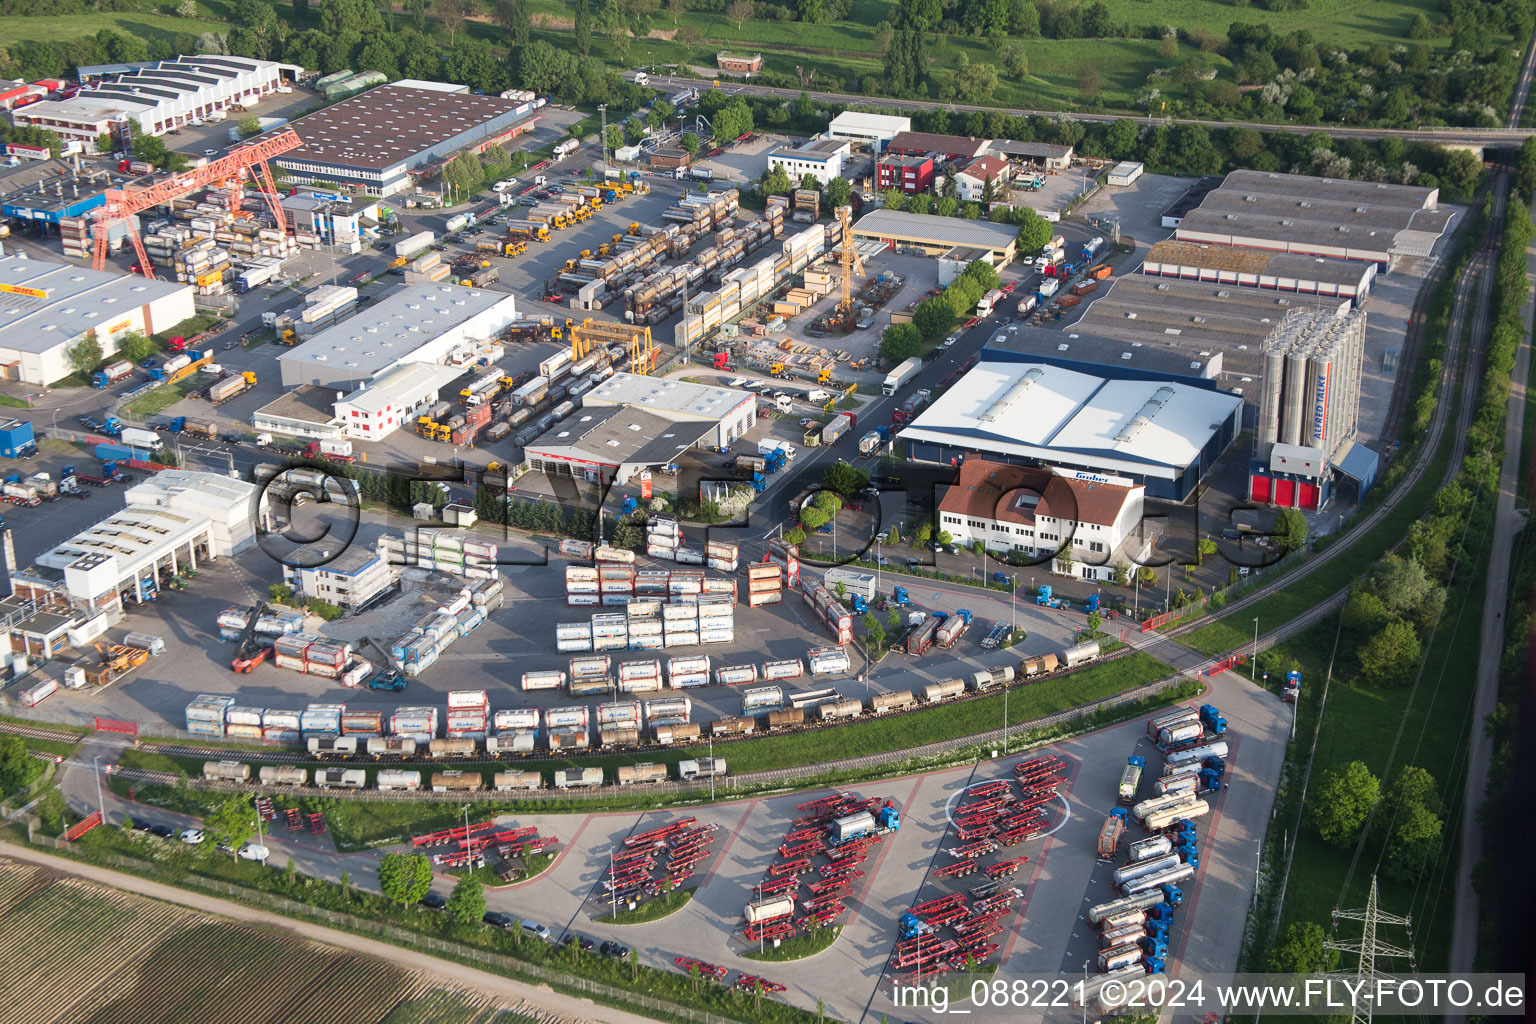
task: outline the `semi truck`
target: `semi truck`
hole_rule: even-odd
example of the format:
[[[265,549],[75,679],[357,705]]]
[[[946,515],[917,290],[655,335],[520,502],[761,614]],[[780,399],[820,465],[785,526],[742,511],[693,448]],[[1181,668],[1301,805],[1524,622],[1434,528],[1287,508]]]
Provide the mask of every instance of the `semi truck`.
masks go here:
[[[553,152],[555,161],[557,162],[562,160],[574,153],[580,146],[579,140],[573,139],[565,139],[555,145]]]
[[[276,258],[264,258],[254,262],[238,275],[235,282],[235,288],[238,293],[245,293],[256,287],[269,282],[281,271],[283,262]]]
[[[1098,836],[1097,852],[1099,860],[1106,861],[1114,859],[1126,825],[1126,811],[1122,808],[1115,808],[1105,819]]]
[[[864,837],[892,833],[900,829],[900,812],[890,801],[886,802],[874,812],[865,811],[837,818],[828,827],[827,843],[831,846],[837,846]]]
[[[840,413],[821,429],[820,440],[822,445],[827,446],[834,444],[854,426],[854,416],[850,413]]]
[[[220,380],[211,386],[208,391],[208,397],[212,404],[219,405],[255,387],[257,383],[257,375],[249,370]]]
[[[935,633],[935,640],[941,648],[950,649],[969,629],[972,619],[972,612],[967,609],[960,609],[944,618]]]
[[[882,394],[888,396],[895,395],[902,386],[918,374],[921,368],[921,360],[915,357],[903,361],[886,376],[882,384]]]
[[[1038,306],[1038,299],[1035,295],[1031,294],[1018,301],[1016,309],[1018,316],[1025,316]]]
[[[1130,756],[1120,779],[1118,794],[1119,803],[1127,806],[1134,803],[1142,775],[1145,768],[1145,759],[1140,756]]]
[[[132,376],[133,364],[125,360],[119,360],[92,374],[92,387],[102,389]]]
[[[993,289],[985,294],[978,302],[976,308],[976,316],[985,317],[989,315],[1000,305],[1004,298],[1004,293],[999,289]]]
[[[860,438],[858,446],[861,457],[868,457],[877,452],[886,438],[877,430],[868,432]]]
[[[154,431],[140,428],[126,427],[122,430],[121,439],[124,444],[156,451],[164,446],[159,435]]]

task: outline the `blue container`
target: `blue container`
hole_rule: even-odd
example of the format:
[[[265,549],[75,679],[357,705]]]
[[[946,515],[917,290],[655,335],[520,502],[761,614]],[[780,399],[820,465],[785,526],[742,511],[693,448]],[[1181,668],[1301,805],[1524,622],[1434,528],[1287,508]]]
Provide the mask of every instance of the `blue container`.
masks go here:
[[[109,443],[102,443],[95,446],[94,452],[95,457],[104,461],[136,459],[149,462],[152,453],[147,450],[132,448],[126,445]]]
[[[0,455],[10,458],[17,458],[36,453],[35,435],[32,423],[26,420],[13,419],[0,422]]]

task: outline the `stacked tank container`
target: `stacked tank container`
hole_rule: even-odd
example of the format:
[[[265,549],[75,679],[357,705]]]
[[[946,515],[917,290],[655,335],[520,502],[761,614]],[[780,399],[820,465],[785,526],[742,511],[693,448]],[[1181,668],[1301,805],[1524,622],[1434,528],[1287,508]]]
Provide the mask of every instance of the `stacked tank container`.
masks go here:
[[[664,647],[663,623],[659,606],[655,601],[637,602],[630,603],[627,614],[628,650],[655,650]]]
[[[603,612],[592,615],[591,634],[591,649],[595,652],[628,649],[628,620],[625,612]]]
[[[547,741],[550,752],[585,749],[590,746],[589,730],[590,716],[586,705],[551,709],[545,715]]]
[[[450,738],[483,740],[486,734],[490,711],[487,691],[482,690],[460,690],[448,692],[447,715],[445,721],[445,735]]]
[[[597,568],[575,565],[566,567],[566,586],[567,602],[569,606],[594,606],[599,604],[600,597],[599,574]]]
[[[851,663],[848,654],[840,647],[821,647],[811,649],[808,653],[807,658],[811,675],[847,674],[851,668]]]
[[[747,602],[750,608],[781,603],[784,589],[784,566],[774,562],[754,563],[748,567],[748,587]]]
[[[668,684],[673,689],[683,689],[708,685],[710,677],[710,658],[706,655],[672,657],[668,662],[667,671]]]
[[[733,543],[711,541],[706,544],[705,551],[708,567],[717,571],[733,573],[737,571],[739,564],[739,546]]]
[[[700,644],[728,643],[734,641],[734,597],[723,594],[702,594],[698,599],[699,629],[699,640]]]
[[[301,739],[300,724],[300,712],[296,710],[266,709],[262,717],[262,737],[264,742],[273,743],[296,744]]]
[[[669,584],[671,573],[666,570],[639,570],[635,573],[634,582],[634,592],[636,597],[650,597],[663,598],[669,593]]]
[[[662,607],[661,611],[666,647],[692,646],[699,644],[699,631],[698,608],[696,600],[687,600],[679,599]]]
[[[798,585],[799,579],[798,545],[789,544],[780,539],[776,538],[769,541],[767,562],[780,565],[783,569],[783,588],[788,589]]]
[[[634,594],[635,569],[630,565],[605,565],[598,568],[599,588],[601,603],[606,606],[624,607]]]
[[[804,665],[800,659],[794,658],[765,662],[762,669],[762,678],[767,681],[779,681],[797,679],[805,673]]]
[[[264,708],[252,707],[230,706],[225,712],[225,737],[233,739],[260,741],[264,739],[263,725]]]
[[[508,753],[520,755],[533,752],[540,716],[538,709],[527,708],[496,711],[492,720],[494,731],[486,740],[487,752],[493,754]]]
[[[330,736],[335,736],[340,734],[342,716],[345,711],[345,704],[311,703],[300,713],[300,728],[303,738]]]
[[[662,667],[659,659],[642,659],[621,662],[618,667],[618,691],[626,693],[651,692],[661,690],[663,686]]]
[[[561,653],[578,653],[592,651],[592,626],[588,623],[559,623],[556,627],[556,650]]]
[[[680,526],[677,520],[665,517],[652,517],[647,523],[647,553],[650,557],[676,561],[678,549],[682,547],[683,539]]]
[[[397,708],[390,720],[390,730],[393,735],[412,738],[419,744],[426,743],[437,736],[439,720],[439,709],[432,706],[407,706]]]
[[[234,698],[225,696],[200,695],[186,706],[187,732],[194,736],[221,737],[225,734],[225,716],[228,709],[234,705]]]

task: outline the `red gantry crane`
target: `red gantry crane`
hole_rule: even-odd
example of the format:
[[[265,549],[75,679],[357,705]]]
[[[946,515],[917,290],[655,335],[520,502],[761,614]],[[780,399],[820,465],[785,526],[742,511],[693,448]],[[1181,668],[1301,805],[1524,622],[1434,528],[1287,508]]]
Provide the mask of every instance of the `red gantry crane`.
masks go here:
[[[104,205],[95,210],[93,268],[105,270],[110,226],[115,222],[123,222],[137,254],[139,268],[145,277],[153,279],[155,275],[132,218],[158,206],[168,206],[175,199],[203,188],[218,187],[228,189],[231,213],[239,213],[246,180],[254,182],[271,209],[278,231],[286,233],[286,223],[277,189],[267,161],[303,145],[295,131],[286,129],[239,146],[227,155],[201,167],[158,180],[146,188],[107,190]]]

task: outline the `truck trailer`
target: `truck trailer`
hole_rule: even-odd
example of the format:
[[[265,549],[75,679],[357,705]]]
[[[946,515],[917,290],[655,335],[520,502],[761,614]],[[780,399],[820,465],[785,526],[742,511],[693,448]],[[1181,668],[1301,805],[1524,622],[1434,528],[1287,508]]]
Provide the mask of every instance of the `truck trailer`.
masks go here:
[[[887,374],[882,384],[882,394],[888,396],[894,396],[902,386],[916,376],[921,369],[922,364],[920,359],[914,357],[904,361]]]

